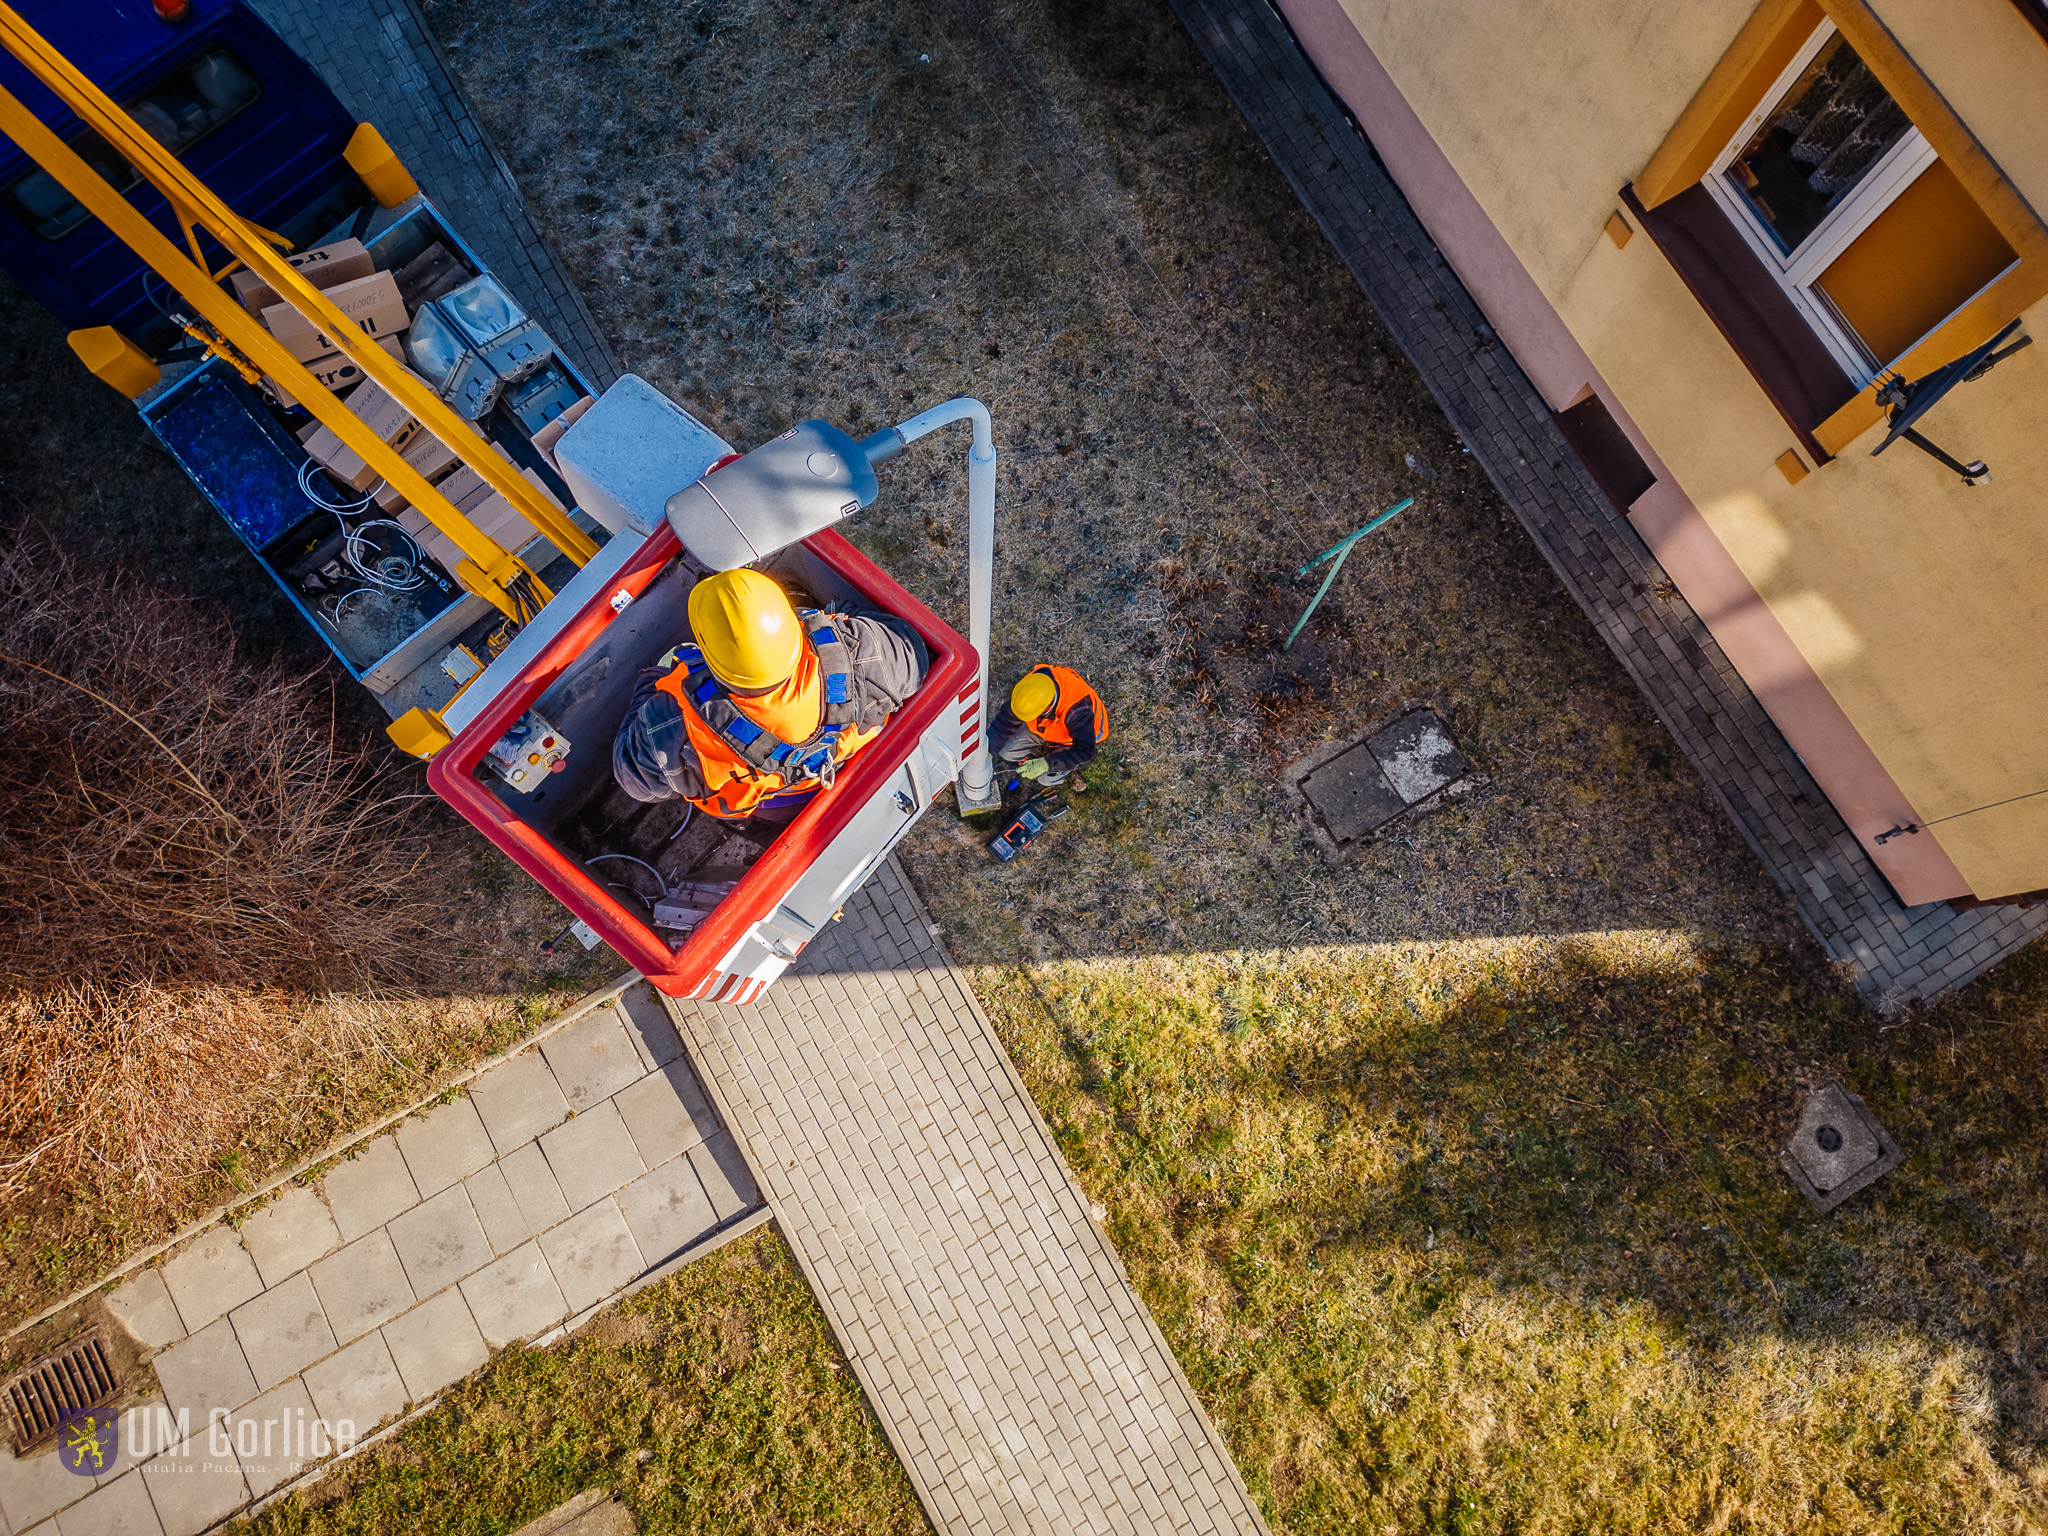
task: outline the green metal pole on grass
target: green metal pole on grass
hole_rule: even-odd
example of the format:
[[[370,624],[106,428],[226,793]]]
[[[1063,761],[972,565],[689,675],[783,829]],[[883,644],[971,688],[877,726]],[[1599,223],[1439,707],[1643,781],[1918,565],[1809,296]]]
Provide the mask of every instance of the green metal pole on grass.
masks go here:
[[[1335,560],[1314,598],[1307,607],[1283,644],[1283,652],[1289,650],[1333,583],[1352,549],[1358,541],[1413,504],[1413,497],[1404,499],[1298,569],[1297,576],[1306,576],[1314,568],[1334,556]]]

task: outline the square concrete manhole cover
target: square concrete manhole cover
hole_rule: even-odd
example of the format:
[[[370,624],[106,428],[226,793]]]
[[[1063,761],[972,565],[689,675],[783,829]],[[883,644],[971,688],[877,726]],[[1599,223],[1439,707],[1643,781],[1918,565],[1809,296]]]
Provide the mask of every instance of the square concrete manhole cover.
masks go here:
[[[1784,1164],[1803,1194],[1818,1211],[1825,1214],[1896,1167],[1903,1153],[1870,1113],[1862,1100],[1836,1083],[1811,1093],[1802,1105],[1795,1133],[1783,1153]]]
[[[1285,780],[1302,795],[1312,811],[1320,839],[1334,851],[1343,851],[1399,816],[1469,784],[1469,766],[1437,712],[1425,708],[1411,711],[1364,739],[1327,748],[1289,769]]]

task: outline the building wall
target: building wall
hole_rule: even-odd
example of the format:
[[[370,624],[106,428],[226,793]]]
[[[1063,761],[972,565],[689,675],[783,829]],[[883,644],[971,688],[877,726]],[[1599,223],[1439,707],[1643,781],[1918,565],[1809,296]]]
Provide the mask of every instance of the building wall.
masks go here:
[[[1974,490],[1904,443],[1872,460],[1876,428],[1795,486],[1773,466],[1794,436],[1648,237],[1618,249],[1601,233],[1622,188],[1649,159],[1753,10],[1753,0],[1610,0],[1595,6],[1560,0],[1437,0],[1282,0],[1287,13],[1338,6],[1649,447],[1675,498],[1696,512],[1869,751],[1913,818],[1924,822],[2048,787],[2048,413],[2048,300],[2025,316],[2041,343],[1943,401],[1921,427],[1956,456],[1989,461],[1994,483]],[[1875,0],[1878,15],[2029,203],[2048,208],[2048,50],[2005,0]],[[2048,796],[1974,813],[1872,854],[1944,851],[1967,890],[1984,897],[2048,887]],[[1757,658],[1735,657],[1867,846],[1883,826],[1880,794],[1847,804],[1784,710],[1750,671]],[[1636,508],[1639,525],[1676,515],[1653,494]],[[1960,893],[1933,876],[1908,901]]]

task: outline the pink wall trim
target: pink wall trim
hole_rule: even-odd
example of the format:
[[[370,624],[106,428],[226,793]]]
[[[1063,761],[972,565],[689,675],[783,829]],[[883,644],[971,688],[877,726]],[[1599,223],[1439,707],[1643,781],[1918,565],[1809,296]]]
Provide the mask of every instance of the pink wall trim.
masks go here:
[[[1358,118],[1431,237],[1546,401],[1557,410],[1591,386],[1657,476],[1657,484],[1633,505],[1630,519],[1906,906],[1971,895],[1970,888],[1931,831],[1876,846],[1875,834],[1918,818],[1909,802],[1651,446],[1383,68],[1337,0],[1274,0],[1320,73]]]

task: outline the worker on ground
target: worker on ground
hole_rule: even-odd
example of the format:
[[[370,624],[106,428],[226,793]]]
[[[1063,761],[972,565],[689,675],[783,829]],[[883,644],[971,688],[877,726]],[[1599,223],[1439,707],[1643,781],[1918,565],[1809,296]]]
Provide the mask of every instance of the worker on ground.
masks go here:
[[[1012,688],[1008,704],[989,725],[988,744],[992,756],[1003,765],[1015,768],[1021,777],[1048,788],[1064,785],[1070,774],[1094,761],[1098,744],[1108,736],[1109,717],[1100,695],[1076,672],[1064,666],[1040,665],[1027,672]]]
[[[878,612],[798,611],[775,580],[752,569],[737,569],[706,577],[692,589],[687,606],[693,642],[678,645],[666,665],[644,670],[613,747],[614,777],[634,800],[653,802],[682,797],[719,819],[786,822],[881,730],[889,715],[922,687],[930,660],[923,641],[905,620]]]

